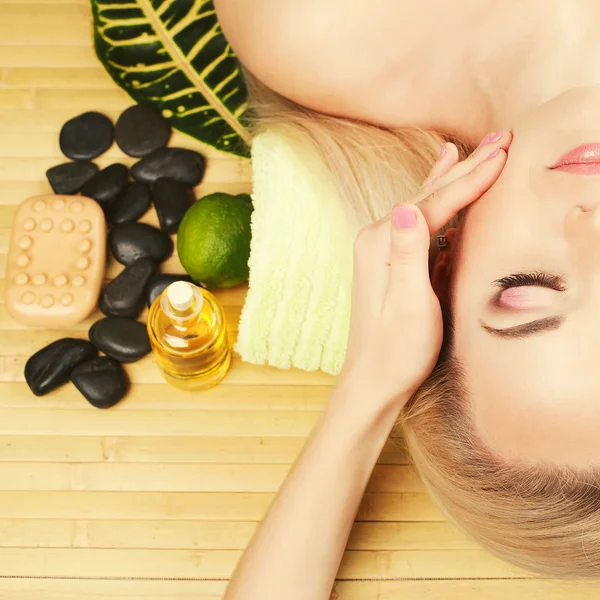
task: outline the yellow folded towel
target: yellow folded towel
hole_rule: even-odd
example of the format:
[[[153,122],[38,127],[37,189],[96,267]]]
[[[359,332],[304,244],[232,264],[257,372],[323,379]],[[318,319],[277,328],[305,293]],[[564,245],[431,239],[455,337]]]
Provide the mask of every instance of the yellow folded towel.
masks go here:
[[[349,328],[353,243],[359,228],[358,222],[344,204],[331,176],[308,143],[289,130],[282,128],[261,133],[254,141],[252,153],[254,178],[249,290],[240,320],[238,340],[235,349],[245,361],[256,364],[267,364],[281,368],[318,369],[334,375],[339,373],[343,365]]]

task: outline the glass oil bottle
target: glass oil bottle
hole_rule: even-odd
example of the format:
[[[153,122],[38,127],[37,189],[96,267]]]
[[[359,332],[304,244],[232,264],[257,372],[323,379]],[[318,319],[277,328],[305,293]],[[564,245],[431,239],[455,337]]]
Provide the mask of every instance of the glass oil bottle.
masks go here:
[[[155,359],[167,382],[179,388],[187,390],[197,390],[206,389],[215,385],[227,374],[231,361],[231,351],[228,339],[223,309],[217,299],[208,291],[184,281],[178,281],[167,287],[151,306],[147,320],[147,328]]]

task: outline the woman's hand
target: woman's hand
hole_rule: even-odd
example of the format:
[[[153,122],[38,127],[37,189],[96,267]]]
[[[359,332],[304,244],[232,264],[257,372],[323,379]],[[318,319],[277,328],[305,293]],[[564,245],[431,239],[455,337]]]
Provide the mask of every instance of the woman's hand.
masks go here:
[[[440,307],[431,287],[428,272],[429,233],[437,230],[459,210],[483,194],[497,178],[506,160],[505,151],[485,161],[496,149],[508,147],[511,138],[508,134],[493,145],[478,149],[469,159],[457,164],[457,148],[447,143],[445,154],[433,169],[429,179],[410,205],[395,210],[393,215],[365,229],[357,239],[351,331],[346,362],[340,383],[302,452],[240,562],[225,595],[225,600],[328,600],[358,506],[373,469],[403,403],[428,374],[436,360],[442,337]]]
[[[355,245],[354,277],[350,331],[346,359],[339,385],[344,390],[358,390],[362,408],[379,410],[389,407],[399,411],[429,374],[435,365],[442,344],[443,326],[440,304],[431,284],[428,267],[430,236],[440,229],[463,208],[482,196],[498,178],[505,164],[512,135],[506,132],[496,142],[481,146],[462,162],[458,162],[458,152],[453,144],[445,144],[441,155],[419,193],[407,204],[395,206],[390,215],[380,221],[366,227],[359,233]]]

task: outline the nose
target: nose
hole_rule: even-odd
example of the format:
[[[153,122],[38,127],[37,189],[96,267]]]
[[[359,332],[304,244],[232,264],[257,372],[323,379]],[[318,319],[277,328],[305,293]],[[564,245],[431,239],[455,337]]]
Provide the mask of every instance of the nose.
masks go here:
[[[578,257],[576,261],[580,266],[584,264],[594,265],[595,270],[600,264],[600,244],[598,243],[600,239],[600,202],[593,205],[579,206],[571,208],[570,220],[568,217],[566,224],[566,239],[571,249],[574,253],[573,258]]]
[[[593,229],[596,233],[600,232],[600,203],[596,203],[594,206],[588,207],[585,206],[577,208],[584,214],[580,215],[587,221],[589,227]]]

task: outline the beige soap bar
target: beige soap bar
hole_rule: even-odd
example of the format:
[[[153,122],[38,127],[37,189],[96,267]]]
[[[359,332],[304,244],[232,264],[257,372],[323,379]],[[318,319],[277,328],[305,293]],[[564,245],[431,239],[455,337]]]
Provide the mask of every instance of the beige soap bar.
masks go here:
[[[14,221],[9,251],[5,293],[7,310],[13,318],[27,325],[46,328],[60,328],[74,325],[89,316],[97,304],[106,266],[106,226],[103,211],[94,200],[81,196],[46,195],[34,197],[24,201],[20,206]]]

